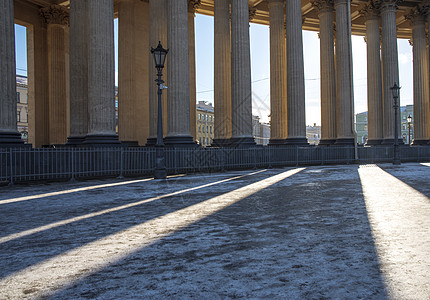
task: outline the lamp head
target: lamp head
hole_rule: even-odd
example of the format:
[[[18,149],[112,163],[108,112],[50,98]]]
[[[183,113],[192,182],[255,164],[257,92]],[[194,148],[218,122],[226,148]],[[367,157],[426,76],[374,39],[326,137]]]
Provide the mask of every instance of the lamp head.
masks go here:
[[[412,118],[410,114],[407,116],[407,120],[409,124],[410,123],[412,122]]]
[[[390,89],[392,92],[393,98],[398,98],[399,96],[399,91],[401,87],[398,86],[396,82],[395,82],[393,87],[390,88]]]
[[[169,50],[163,48],[160,41],[157,47],[155,49],[151,47],[151,53],[153,54],[155,65],[155,67],[159,70],[163,69],[166,57]]]

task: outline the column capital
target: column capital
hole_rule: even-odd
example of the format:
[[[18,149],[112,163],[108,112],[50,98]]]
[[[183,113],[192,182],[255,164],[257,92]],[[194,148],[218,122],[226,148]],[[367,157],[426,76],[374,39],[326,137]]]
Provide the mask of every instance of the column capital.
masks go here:
[[[346,5],[350,4],[350,0],[334,0],[333,2],[334,4],[335,9],[337,7],[335,6],[342,5]]]
[[[312,6],[316,8],[317,9],[319,14],[322,13],[329,12],[333,12],[334,8],[334,4],[333,0],[315,0],[311,1]]]
[[[66,8],[62,6],[58,5],[50,5],[50,6],[42,8],[40,11],[40,15],[44,20],[46,24],[57,24],[62,25],[69,26],[70,22],[70,17],[69,10]]]
[[[201,0],[188,0],[188,12],[193,13],[195,13],[197,9],[198,9],[201,4]]]
[[[380,10],[381,2],[378,0],[371,0],[366,4],[364,8],[360,10],[360,14],[367,20],[372,20],[379,19]]]
[[[405,19],[409,21],[410,22],[412,26],[419,25],[423,25],[425,22],[427,13],[428,13],[426,8],[419,6],[411,10],[405,15]]]
[[[383,0],[382,2],[381,0],[380,11],[381,14],[389,12],[393,12],[395,13],[397,11],[399,0]]]

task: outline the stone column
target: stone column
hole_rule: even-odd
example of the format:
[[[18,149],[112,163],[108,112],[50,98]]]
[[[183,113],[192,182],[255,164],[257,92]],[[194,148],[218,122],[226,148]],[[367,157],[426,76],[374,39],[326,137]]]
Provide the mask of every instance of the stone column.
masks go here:
[[[250,49],[249,26],[249,9],[247,0],[232,0],[231,5],[231,41],[232,53],[231,57],[232,65],[232,131],[231,145],[235,146],[246,146],[255,144],[252,134],[252,102],[251,79]]]
[[[149,132],[149,72],[148,68],[150,56],[149,33],[149,4],[141,1],[125,0],[120,1],[118,11],[119,20],[118,71],[118,132],[121,142],[130,145],[145,145]],[[155,68],[152,70],[154,74]]]
[[[365,23],[366,25],[367,61],[367,83],[368,117],[368,136],[367,145],[376,145],[381,144],[383,137],[383,109],[382,86],[381,61],[380,54],[380,42],[379,19],[379,9],[376,4],[377,2],[371,1],[365,8],[362,13],[366,19]]]
[[[194,22],[195,16],[195,12],[202,0],[188,0],[188,24],[189,46],[189,57],[190,79],[190,131],[192,136],[195,141],[196,139],[196,68],[195,45],[195,27]]]
[[[406,16],[410,20],[412,27],[413,49],[413,83],[414,109],[413,113],[414,135],[413,145],[423,145],[428,143],[430,139],[430,114],[429,91],[429,62],[427,52],[426,30],[424,10],[416,9]]]
[[[89,145],[112,144],[119,144],[118,136],[115,132],[115,115],[114,100],[115,94],[114,85],[115,81],[114,74],[114,27],[113,22],[114,16],[112,0],[92,0],[88,2],[88,35],[89,39],[88,50],[88,111],[89,115],[88,132],[84,143]]]
[[[382,67],[383,81],[382,79],[384,104],[383,115],[384,124],[383,129],[383,144],[394,144],[394,114],[392,93],[390,89],[396,82],[400,87],[399,78],[398,56],[397,43],[396,15],[397,7],[397,0],[386,0],[382,2],[380,11],[382,22]],[[400,123],[400,114],[398,114],[399,136],[401,136]],[[398,141],[403,141],[400,137]]]
[[[68,122],[69,118],[68,113],[67,93],[66,66],[66,28],[69,24],[69,14],[66,8],[58,5],[52,5],[41,10],[41,14],[47,25],[48,62],[49,100],[49,144],[54,145],[65,144],[68,134]]]
[[[214,129],[215,128],[213,146],[223,146],[227,145],[231,136],[231,62],[231,42],[230,25],[229,0],[218,0],[214,2],[214,108],[215,112]]]
[[[83,0],[73,0],[70,4],[70,135],[66,144],[73,145],[81,144],[84,140],[85,136],[88,132],[88,8],[87,1]]]
[[[1,0],[0,19],[0,52],[1,56],[0,65],[0,140],[0,147],[13,146],[23,144],[20,134],[17,129],[16,79],[15,60],[15,48],[14,25],[14,19],[13,0]]]
[[[318,145],[327,145],[334,144],[337,136],[336,131],[336,84],[335,67],[334,44],[333,15],[333,0],[320,0],[313,3],[318,9],[320,24],[320,59],[321,93],[321,139]]]
[[[160,41],[164,48],[167,48],[167,0],[149,0],[149,18],[150,26],[149,33],[150,47],[156,48]],[[157,72],[152,54],[149,58],[149,135],[146,146],[154,146],[157,138],[157,119],[158,109],[157,86],[155,82]],[[165,90],[162,95],[163,125],[163,136],[167,135],[167,95],[169,91]],[[168,87],[167,76],[169,65],[170,54],[168,54],[163,71],[163,79]]]
[[[167,32],[169,53],[166,62],[168,66],[168,76],[169,88],[167,92],[168,132],[165,141],[166,146],[181,147],[190,147],[196,145],[190,133],[190,90],[189,47],[188,24],[188,5],[187,0],[167,0],[167,10],[168,28]]]
[[[281,0],[270,0],[269,4],[270,24],[270,76],[271,80],[270,85],[270,97],[271,119],[270,138],[269,145],[275,145],[284,144],[288,134],[287,121],[287,74],[285,71],[287,67],[284,20],[284,5],[285,1]]]
[[[305,106],[304,62],[303,57],[302,23],[301,0],[288,0],[286,3],[286,42],[287,64],[287,89],[288,129],[288,135],[286,143],[293,145],[307,145],[306,133]]]
[[[350,0],[335,0],[334,5],[336,13],[336,98],[337,135],[336,144],[341,145],[353,146],[355,138],[354,135],[354,103],[353,94],[352,61],[351,36],[351,25]]]

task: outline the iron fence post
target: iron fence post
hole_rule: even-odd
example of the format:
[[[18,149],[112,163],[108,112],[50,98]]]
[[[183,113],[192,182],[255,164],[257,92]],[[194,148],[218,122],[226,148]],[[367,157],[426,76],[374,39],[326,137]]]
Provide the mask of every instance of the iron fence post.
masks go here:
[[[321,165],[324,165],[324,147],[320,147],[321,151]]]
[[[271,159],[271,150],[269,146],[265,146],[268,148],[266,148],[268,152],[268,168],[270,169],[272,168]]]
[[[10,186],[14,184],[13,181],[13,164],[12,166],[13,162],[12,153],[12,148],[10,148],[9,150],[9,154],[10,170],[10,180],[9,184]]]
[[[299,150],[297,145],[296,147],[296,167],[300,166],[299,165]]]
[[[71,167],[71,177],[70,182],[74,182],[75,180],[75,175],[74,164],[75,166],[74,159],[74,148],[71,148],[71,153],[70,151],[71,159],[70,157]]]
[[[122,147],[120,147],[120,173],[118,177],[119,179],[123,179],[124,178],[123,174],[123,170],[124,156],[124,148]]]

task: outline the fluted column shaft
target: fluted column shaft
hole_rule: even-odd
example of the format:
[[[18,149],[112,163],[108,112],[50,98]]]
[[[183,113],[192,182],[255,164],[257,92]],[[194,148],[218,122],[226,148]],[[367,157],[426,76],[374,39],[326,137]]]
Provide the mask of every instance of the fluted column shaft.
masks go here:
[[[334,45],[333,18],[333,5],[332,1],[319,1],[318,9],[319,7],[320,33],[320,63],[321,85],[321,139],[319,145],[326,145],[333,144],[336,139],[336,87]]]
[[[287,64],[287,88],[288,128],[288,133],[287,144],[306,144],[307,142],[306,138],[305,107],[305,95],[304,72],[303,47],[302,28],[301,0],[288,0],[286,3],[286,42]]]
[[[400,87],[399,78],[398,55],[397,44],[396,15],[397,6],[396,5],[396,1],[391,1],[387,0],[382,3],[381,7],[382,31],[382,64],[383,82],[382,80],[383,88],[383,114],[384,126],[383,130],[384,144],[393,144],[394,140],[394,118],[393,99],[390,87],[394,86],[396,82]],[[400,114],[398,114],[398,125],[400,129]],[[399,136],[402,130],[398,130]]]
[[[425,21],[425,17],[421,14],[418,14],[412,17],[413,55],[413,87],[414,95],[414,113],[413,117],[414,121],[414,139],[413,144],[418,145],[427,144],[430,139],[430,114],[429,91],[429,62],[427,53],[427,49]]]
[[[86,139],[86,143],[109,143],[119,141],[115,132],[114,85],[115,81],[114,74],[114,34],[113,21],[114,17],[112,0],[92,0],[88,2],[88,13],[89,17],[88,24],[88,33],[89,37],[88,52],[88,110],[89,114],[88,133]]]
[[[44,18],[47,25],[48,62],[49,94],[49,144],[65,144],[68,134],[69,115],[68,112],[69,103],[67,101],[66,58],[66,28],[69,23],[69,15],[64,7],[57,5],[52,5],[41,10],[41,13]]]
[[[284,22],[284,0],[271,0],[269,3],[270,25],[270,107],[271,111],[270,112],[271,117],[270,144],[283,144],[288,135],[287,118],[287,75],[285,71],[287,66],[286,55],[285,33]]]
[[[149,12],[150,27],[149,32],[150,46],[156,48],[160,41],[164,48],[167,48],[167,0],[149,0]],[[157,134],[157,118],[158,110],[157,85],[155,84],[156,72],[154,59],[153,59],[152,54],[149,58],[149,137],[147,140],[147,145],[151,146],[155,145]],[[167,97],[168,91],[162,94],[163,126],[163,136],[167,135]],[[168,54],[163,71],[163,78],[166,86],[170,86],[167,80],[167,75],[169,67],[170,54]]]
[[[351,25],[350,0],[335,0],[334,5],[336,13],[336,68],[336,101],[337,137],[336,144],[345,145],[354,145],[354,131],[353,127],[354,119],[353,79],[352,76],[352,60],[351,37]]]
[[[229,4],[229,0],[218,0],[214,2],[214,108],[215,112],[214,129],[214,144],[219,145],[225,144],[226,140],[230,139],[232,134],[231,123],[231,104],[231,49],[230,20]]]
[[[140,1],[125,0],[121,0],[118,11],[119,19],[118,72],[119,70],[118,81],[119,102],[118,105],[118,131],[120,140],[130,144],[135,144],[144,145],[149,133],[149,77],[148,67],[150,59],[149,32],[149,16],[148,3]],[[155,68],[150,71],[155,71]]]
[[[249,142],[253,143],[252,130],[252,103],[251,80],[250,50],[249,27],[249,9],[247,0],[232,0],[231,5],[231,36],[232,52],[231,60],[232,62],[232,143],[245,144]]]
[[[167,32],[169,53],[166,62],[169,66],[168,71],[168,76],[169,88],[167,92],[168,120],[168,131],[165,144],[174,146],[193,143],[193,139],[190,133],[190,90],[189,47],[188,24],[188,5],[187,0],[167,0],[167,6],[168,28]]]
[[[367,50],[367,83],[368,117],[368,136],[367,145],[374,145],[381,144],[383,137],[383,111],[382,88],[381,62],[380,53],[380,42],[379,19],[379,14],[375,11],[369,11],[366,15],[366,28]]]
[[[195,11],[200,3],[200,0],[188,0],[188,24],[189,46],[189,55],[190,89],[190,132],[194,140],[196,139],[196,71],[195,40]]]
[[[0,147],[3,145],[21,143],[20,135],[17,130],[17,119],[16,96],[15,49],[13,0],[0,0],[0,7],[0,79]]]
[[[70,4],[70,135],[68,138],[68,144],[78,144],[83,142],[85,136],[88,132],[88,10],[87,1],[83,0],[72,0]]]

